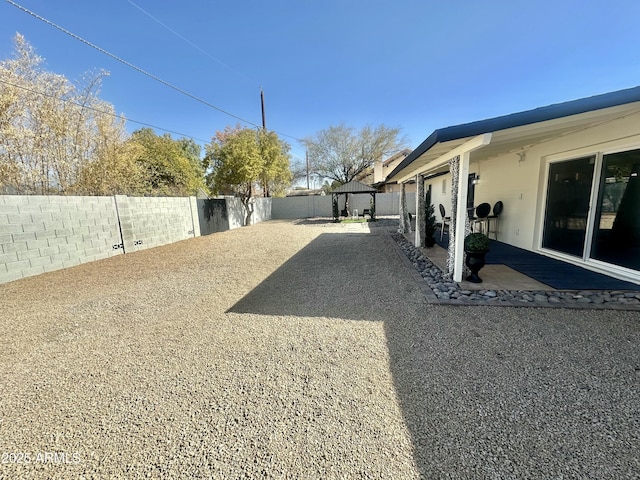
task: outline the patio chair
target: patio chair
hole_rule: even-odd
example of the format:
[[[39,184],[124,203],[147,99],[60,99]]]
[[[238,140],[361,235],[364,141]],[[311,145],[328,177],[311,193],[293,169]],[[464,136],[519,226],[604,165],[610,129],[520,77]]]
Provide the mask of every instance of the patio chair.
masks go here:
[[[443,205],[439,203],[439,210],[442,218],[441,233],[441,240],[442,242],[444,231],[445,225],[449,228],[450,228],[451,222],[451,217],[447,217],[445,209]]]
[[[473,220],[473,231],[476,231],[475,225],[479,225],[479,230],[481,233],[488,232],[488,217],[491,212],[491,205],[485,202],[478,205],[475,210],[475,217],[471,220]]]
[[[499,217],[502,212],[503,208],[503,201],[499,201],[494,204],[493,209],[493,214],[487,217],[487,235],[493,232],[496,240],[497,240],[497,233],[498,229]],[[491,223],[493,223],[493,231],[491,228]]]

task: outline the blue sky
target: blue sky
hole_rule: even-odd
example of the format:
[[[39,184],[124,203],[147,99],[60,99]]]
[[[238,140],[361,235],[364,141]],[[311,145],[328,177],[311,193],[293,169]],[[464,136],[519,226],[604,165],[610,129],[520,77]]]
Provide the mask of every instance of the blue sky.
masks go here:
[[[382,124],[401,128],[413,149],[435,129],[640,85],[640,40],[637,24],[640,19],[640,3],[636,0],[540,0],[536,1],[502,0],[436,2],[431,0],[239,0],[229,1],[107,0],[13,0],[19,4],[162,79],[222,109],[255,124],[261,124],[260,87],[265,91],[267,128],[278,131],[291,144],[294,156],[304,159],[304,147],[293,138],[304,138],[340,122],[353,127]],[[239,121],[166,87],[78,41],[2,0],[0,4],[0,60],[10,56],[13,36],[20,31],[46,61],[47,69],[76,80],[87,70],[106,69],[112,73],[104,82],[101,97],[129,118],[188,135],[203,145],[216,131]],[[130,132],[141,127],[130,121]]]

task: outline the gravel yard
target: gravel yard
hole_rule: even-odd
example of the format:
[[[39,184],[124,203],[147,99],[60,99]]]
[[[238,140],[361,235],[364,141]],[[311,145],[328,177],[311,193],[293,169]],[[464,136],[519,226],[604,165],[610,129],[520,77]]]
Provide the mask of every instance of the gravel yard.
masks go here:
[[[313,222],[272,221],[0,285],[0,478],[390,478],[638,478],[640,474],[640,312],[429,305],[386,228]]]

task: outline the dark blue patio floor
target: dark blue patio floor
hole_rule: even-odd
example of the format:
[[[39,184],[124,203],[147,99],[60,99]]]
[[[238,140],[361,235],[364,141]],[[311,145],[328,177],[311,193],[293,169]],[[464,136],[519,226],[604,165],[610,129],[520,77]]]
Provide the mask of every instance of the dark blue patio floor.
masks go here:
[[[640,285],[620,280],[561,261],[500,242],[492,239],[489,253],[486,257],[486,264],[499,264],[506,265],[517,271],[558,290],[625,290],[640,291]],[[443,248],[448,248],[448,235],[445,234],[441,242],[438,234],[435,241]]]

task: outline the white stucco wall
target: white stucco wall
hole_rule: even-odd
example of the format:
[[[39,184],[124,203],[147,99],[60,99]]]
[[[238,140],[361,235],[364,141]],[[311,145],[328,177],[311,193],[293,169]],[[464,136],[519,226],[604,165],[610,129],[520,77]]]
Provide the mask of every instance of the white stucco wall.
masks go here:
[[[503,202],[504,209],[500,217],[498,232],[498,240],[530,251],[539,251],[541,246],[545,211],[547,173],[550,162],[569,160],[592,155],[603,154],[640,148],[640,115],[636,114],[531,146],[525,146],[526,155],[523,161],[518,153],[523,149],[514,150],[510,153],[491,158],[482,158],[482,148],[472,154],[469,171],[480,176],[479,182],[475,187],[474,206],[487,202],[493,206],[499,200]],[[448,174],[427,180],[426,185],[432,184],[432,203],[436,206],[436,220],[441,221],[438,205],[442,203],[445,207],[447,216],[451,214],[451,176]],[[634,281],[640,280],[640,275],[617,271],[616,276]],[[603,270],[591,263],[586,265],[596,270],[612,273],[615,267],[607,267]],[[569,261],[579,263],[580,260],[565,258]],[[443,180],[446,188],[443,194]]]
[[[475,206],[485,201],[493,205],[499,200],[503,201],[504,209],[501,216],[498,236],[498,240],[529,250],[536,250],[540,247],[546,197],[546,181],[549,161],[567,160],[602,152],[607,153],[618,150],[629,150],[640,147],[640,116],[631,116],[532,146],[526,150],[524,162],[516,152],[489,159],[482,159],[478,161],[472,157],[469,170],[480,175],[480,180],[475,189]]]

